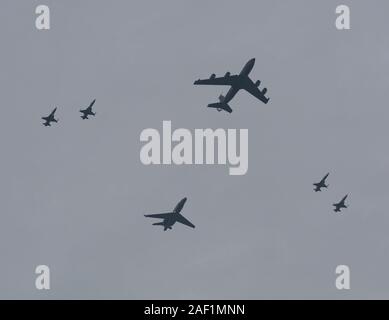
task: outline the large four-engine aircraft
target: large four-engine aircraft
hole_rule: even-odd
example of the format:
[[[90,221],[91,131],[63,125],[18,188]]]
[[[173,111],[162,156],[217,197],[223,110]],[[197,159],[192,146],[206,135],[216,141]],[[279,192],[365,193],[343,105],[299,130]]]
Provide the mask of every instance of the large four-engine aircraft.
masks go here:
[[[195,228],[193,224],[180,214],[181,211],[187,199],[188,198],[183,198],[176,206],[173,210],[172,212],[155,214],[148,214],[144,217],[159,218],[164,220],[161,222],[153,223],[153,225],[160,225],[164,227],[164,232],[168,229],[172,229],[172,226],[177,222],[179,222],[190,227]]]
[[[231,75],[229,71],[222,77],[218,77],[214,74],[211,75],[209,79],[198,80],[193,83],[196,85],[221,85],[232,86],[227,93],[226,96],[220,95],[218,103],[213,103],[208,105],[208,107],[215,108],[219,111],[224,110],[227,112],[231,113],[232,111],[231,107],[228,104],[236,94],[239,90],[244,89],[245,90],[264,103],[267,104],[269,100],[265,95],[268,89],[259,90],[260,80],[258,80],[254,83],[248,76],[253,67],[255,63],[255,57],[254,59],[249,60],[238,75]]]

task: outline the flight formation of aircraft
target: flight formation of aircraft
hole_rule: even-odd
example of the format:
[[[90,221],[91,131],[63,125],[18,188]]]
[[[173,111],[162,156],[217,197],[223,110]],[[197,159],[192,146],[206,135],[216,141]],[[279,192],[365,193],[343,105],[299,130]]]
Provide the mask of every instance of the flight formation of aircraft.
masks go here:
[[[255,63],[255,57],[247,62],[239,74],[235,75],[231,75],[229,71],[222,77],[217,77],[214,73],[208,79],[198,80],[193,83],[196,85],[213,85],[230,86],[230,88],[225,96],[221,95],[219,97],[219,103],[214,103],[208,104],[208,107],[217,109],[219,111],[223,110],[229,113],[233,111],[228,103],[232,100],[239,90],[243,89],[264,103],[267,104],[269,100],[265,95],[267,91],[267,87],[262,90],[259,90],[260,80],[258,80],[254,83],[249,77],[249,74],[253,68]]]
[[[322,188],[328,188],[328,184],[326,184],[326,180],[329,175],[329,173],[328,173],[318,182],[312,184],[315,186],[314,191],[316,192],[321,191]],[[344,196],[340,202],[333,204],[335,207],[334,211],[337,212],[341,212],[342,207],[343,208],[347,208],[347,205],[345,205],[345,201],[348,196],[347,194],[346,196]]]
[[[269,103],[269,98],[266,96],[267,88],[259,89],[261,83],[260,79],[254,82],[250,79],[249,75],[255,64],[255,57],[247,62],[239,74],[231,75],[229,71],[223,77],[217,77],[213,74],[207,79],[200,79],[195,81],[193,85],[211,85],[230,86],[230,88],[225,96],[221,95],[219,97],[219,102],[208,104],[208,108],[214,108],[219,111],[223,110],[229,113],[233,111],[229,104],[229,103],[241,89],[246,91],[261,101],[265,104]],[[161,222],[153,223],[153,225],[160,225],[164,227],[164,231],[171,229],[173,225],[177,222],[181,223],[192,228],[196,227],[180,213],[184,206],[188,198],[183,198],[176,206],[172,212],[144,215],[146,217],[163,219]],[[80,109],[82,120],[89,119],[88,117],[97,115],[92,109],[92,108],[96,101],[95,98],[86,109]],[[328,188],[326,181],[330,173],[328,173],[318,182],[312,184],[315,186],[314,191],[319,192],[323,188]],[[41,118],[46,121],[42,124],[45,126],[51,126],[52,122],[56,123],[59,121],[55,117],[56,108],[46,117]],[[342,208],[347,208],[345,201],[348,196],[347,194],[340,202],[333,204],[335,212],[340,212]]]
[[[152,224],[155,225],[160,225],[164,227],[164,232],[168,229],[172,229],[172,226],[177,222],[181,223],[188,226],[192,228],[196,227],[188,220],[183,216],[180,213],[184,206],[187,200],[186,196],[176,205],[172,212],[153,214],[146,214],[145,217],[156,218],[163,219],[163,221],[155,223]]]
[[[95,116],[96,113],[92,111],[92,108],[96,100],[95,98],[86,109],[79,111],[84,114],[80,117],[83,119],[89,119],[88,116],[91,116],[89,115]],[[42,117],[43,121],[44,120],[46,121],[42,124],[45,126],[51,126],[51,122],[53,122],[57,123],[58,121],[54,116],[57,109],[56,107],[51,113],[50,115],[46,117]]]

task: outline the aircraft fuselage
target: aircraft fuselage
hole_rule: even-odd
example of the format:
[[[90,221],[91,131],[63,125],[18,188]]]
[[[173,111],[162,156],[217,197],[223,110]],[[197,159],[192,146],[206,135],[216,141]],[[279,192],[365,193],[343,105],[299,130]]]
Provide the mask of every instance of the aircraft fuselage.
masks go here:
[[[165,232],[168,229],[172,229],[172,227],[176,222],[175,214],[173,212],[169,218],[164,220],[163,222],[164,230]]]
[[[255,58],[254,58],[250,60],[245,64],[245,65],[239,75],[242,76],[248,76],[252,69],[253,69],[255,62]]]
[[[247,62],[239,74],[234,81],[227,93],[223,101],[224,102],[228,104],[234,97],[237,93],[240,90],[250,85],[250,80],[248,77],[249,74],[253,68],[255,63],[255,57]]]

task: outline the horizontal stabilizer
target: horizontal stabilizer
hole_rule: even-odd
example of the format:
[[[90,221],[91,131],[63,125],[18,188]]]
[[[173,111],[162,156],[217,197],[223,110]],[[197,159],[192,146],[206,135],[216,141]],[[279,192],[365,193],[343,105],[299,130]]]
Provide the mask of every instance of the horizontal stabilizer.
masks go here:
[[[229,113],[231,113],[233,111],[229,105],[225,103],[213,103],[208,105],[209,108],[215,108],[219,111],[223,110]]]

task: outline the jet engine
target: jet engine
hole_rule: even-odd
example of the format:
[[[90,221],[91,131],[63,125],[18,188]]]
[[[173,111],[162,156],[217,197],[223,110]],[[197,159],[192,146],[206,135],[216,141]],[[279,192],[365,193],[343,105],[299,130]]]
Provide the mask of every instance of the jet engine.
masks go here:
[[[267,91],[267,88],[265,88],[262,90],[262,94],[265,95]]]
[[[255,84],[258,88],[261,82],[260,80],[257,80],[255,83]]]

